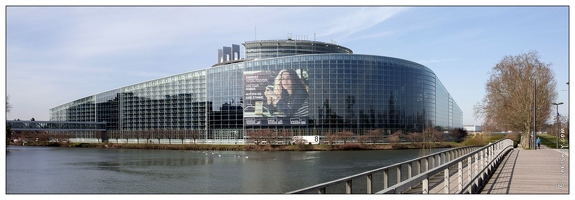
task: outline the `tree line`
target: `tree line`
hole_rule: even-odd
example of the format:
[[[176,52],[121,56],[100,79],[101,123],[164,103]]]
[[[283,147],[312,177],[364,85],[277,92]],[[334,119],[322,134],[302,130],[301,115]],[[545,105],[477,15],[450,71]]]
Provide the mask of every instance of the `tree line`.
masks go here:
[[[437,130],[429,129],[422,133],[418,132],[413,132],[405,134],[400,130],[391,135],[385,136],[382,129],[369,130],[366,135],[357,135],[350,131],[343,131],[331,133],[324,133],[323,138],[323,143],[330,145],[352,143],[370,144],[383,143],[389,143],[396,144],[404,142],[410,142],[413,144],[419,144],[424,141],[443,142],[448,136],[452,141],[459,142],[464,140],[468,133],[464,129],[460,128],[451,130],[447,135]],[[90,131],[88,137],[96,138],[102,142],[109,140],[113,140],[117,143],[124,139],[127,143],[129,139],[135,139],[137,143],[160,143],[160,140],[167,139],[170,144],[183,144],[186,139],[192,139],[195,144],[201,135],[200,130],[175,130],[160,129],[156,130],[150,130],[114,131]],[[300,140],[294,140],[295,133],[291,130],[287,129],[275,131],[271,129],[256,129],[252,130],[246,130],[247,142],[257,145],[270,144],[268,145],[297,144],[305,142]],[[48,131],[13,131],[10,137],[11,140],[43,142],[63,142],[75,137],[77,137],[73,134],[59,133],[51,133]]]
[[[455,142],[462,142],[467,137],[468,133],[465,129],[461,128],[454,129],[446,133],[430,128],[429,128],[422,132],[416,132],[404,133],[400,129],[393,134],[386,136],[382,129],[368,130],[366,135],[357,135],[350,131],[343,131],[331,133],[328,132],[323,134],[323,143],[330,145],[353,143],[367,144],[386,143],[396,144],[408,142],[417,145],[422,145],[423,142],[442,142],[448,139]],[[298,144],[305,142],[301,140],[292,140],[295,135],[291,130],[281,130],[277,132],[270,129],[259,129],[257,130],[247,130],[246,135],[248,139],[248,143],[252,143],[257,145],[266,144],[272,145],[275,144],[289,144],[293,143]]]

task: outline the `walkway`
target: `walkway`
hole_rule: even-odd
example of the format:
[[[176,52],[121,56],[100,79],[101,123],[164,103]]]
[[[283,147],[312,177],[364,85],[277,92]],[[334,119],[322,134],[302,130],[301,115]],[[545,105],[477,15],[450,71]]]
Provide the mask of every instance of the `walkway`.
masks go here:
[[[534,150],[522,150],[518,148],[510,152],[499,166],[482,191],[482,194],[569,194],[569,186],[568,182],[569,174],[569,163],[568,150],[558,150],[552,149],[542,146],[542,149]]]

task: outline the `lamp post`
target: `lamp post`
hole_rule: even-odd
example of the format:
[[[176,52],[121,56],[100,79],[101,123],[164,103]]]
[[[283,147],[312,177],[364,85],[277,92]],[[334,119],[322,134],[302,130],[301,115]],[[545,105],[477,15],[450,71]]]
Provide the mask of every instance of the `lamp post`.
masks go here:
[[[536,103],[536,89],[537,81],[535,78],[534,83],[534,87],[533,98],[534,102],[533,103],[533,115],[534,113],[533,122],[533,128],[532,149],[537,149],[536,138],[536,121],[537,117],[536,113],[537,108]]]
[[[563,104],[563,102],[558,102],[560,103],[552,103],[552,105],[556,105],[556,123],[558,124],[559,120],[558,122],[559,119],[558,118],[559,113],[558,115],[558,106]],[[558,145],[559,129],[558,127],[559,125],[557,125],[556,134],[556,149],[558,149]]]

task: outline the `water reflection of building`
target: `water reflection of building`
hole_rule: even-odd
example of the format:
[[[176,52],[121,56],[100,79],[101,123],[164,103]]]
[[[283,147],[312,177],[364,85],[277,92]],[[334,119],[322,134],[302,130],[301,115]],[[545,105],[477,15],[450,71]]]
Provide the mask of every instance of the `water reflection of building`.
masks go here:
[[[380,129],[383,134],[391,134],[400,129],[403,133],[420,131],[428,126],[444,130],[462,127],[462,111],[434,73],[428,68],[412,61],[382,56],[353,54],[351,49],[335,44],[315,41],[286,39],[250,41],[243,44],[246,53],[245,58],[241,58],[236,44],[232,48],[226,47],[218,51],[218,63],[208,68],[143,82],[96,94],[55,107],[50,110],[50,121],[90,121],[107,122],[108,131],[118,131],[120,135],[131,131],[148,130],[196,130],[201,132],[200,139],[209,140],[243,138],[247,130],[259,129],[288,130],[297,135],[319,135],[342,131],[350,131],[362,136],[371,130]],[[269,123],[271,116],[261,115],[257,118],[247,117],[246,112],[254,112],[258,108],[250,98],[262,98],[262,91],[247,94],[246,76],[252,72],[278,73],[282,69],[295,69],[305,85],[308,94],[306,98],[306,116],[300,117],[294,123],[294,118],[273,118],[274,124]],[[263,90],[261,86],[273,86],[272,81],[261,85],[253,85],[252,90]],[[264,123],[247,125],[246,120]],[[263,103],[264,112],[272,106]],[[254,110],[249,110],[247,106],[252,106]]]

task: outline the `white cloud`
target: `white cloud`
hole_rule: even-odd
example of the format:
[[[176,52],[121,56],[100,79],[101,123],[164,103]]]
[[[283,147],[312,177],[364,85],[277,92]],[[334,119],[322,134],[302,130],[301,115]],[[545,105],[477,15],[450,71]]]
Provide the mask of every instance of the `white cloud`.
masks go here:
[[[461,60],[460,58],[448,58],[446,59],[440,59],[428,60],[414,61],[416,62],[423,65],[426,65],[435,63],[450,62]]]
[[[338,38],[345,38],[357,33],[375,26],[409,9],[410,8],[394,7],[370,7],[368,8],[364,7],[360,9],[349,9],[353,12],[345,13],[338,13],[339,16],[335,19],[328,23],[329,29],[323,35],[338,35]]]

